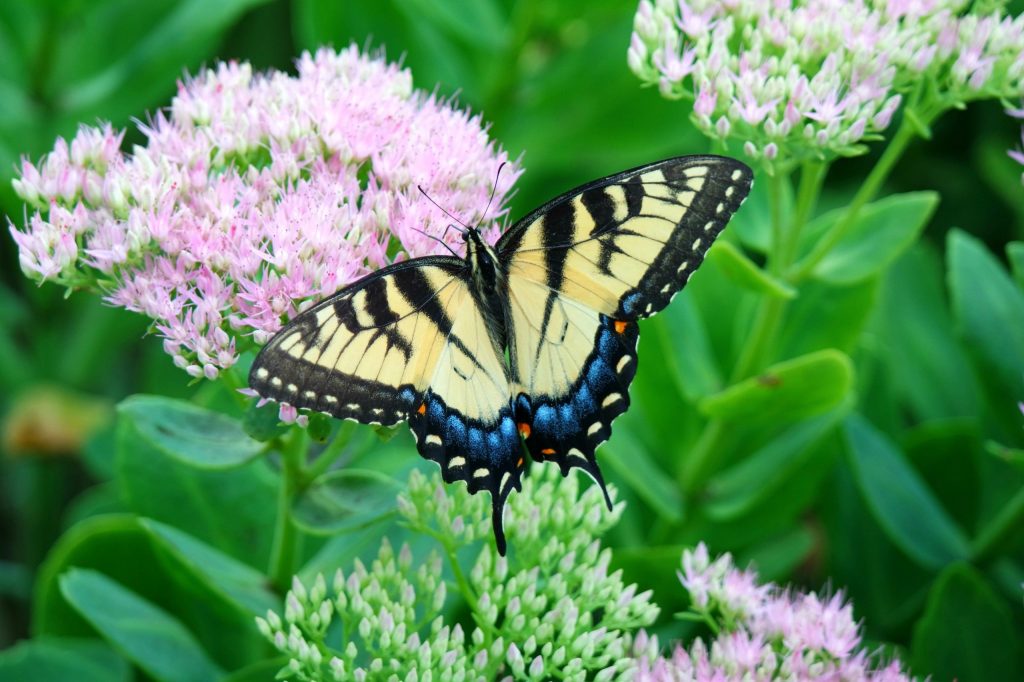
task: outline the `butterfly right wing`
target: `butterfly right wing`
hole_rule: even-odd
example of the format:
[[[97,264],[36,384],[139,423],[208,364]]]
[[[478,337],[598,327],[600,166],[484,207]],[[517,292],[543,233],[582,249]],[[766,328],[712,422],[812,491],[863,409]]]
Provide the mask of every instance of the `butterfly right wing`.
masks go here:
[[[618,173],[564,193],[526,216],[502,236],[496,247],[507,269],[511,377],[516,387],[516,419],[527,434],[526,445],[534,459],[555,461],[565,474],[570,467],[581,467],[601,483],[594,449],[611,435],[611,422],[629,406],[628,388],[637,368],[638,320],[663,310],[701,263],[707,250],[750,191],[752,170],[736,160],[714,156],[675,157]]]

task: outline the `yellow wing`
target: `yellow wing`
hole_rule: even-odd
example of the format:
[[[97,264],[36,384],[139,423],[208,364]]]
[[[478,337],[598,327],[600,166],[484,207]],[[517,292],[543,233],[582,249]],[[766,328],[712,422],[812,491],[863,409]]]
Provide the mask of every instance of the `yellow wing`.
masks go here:
[[[735,160],[712,156],[695,156],[672,159],[626,171],[572,190],[539,208],[504,234],[496,247],[507,268],[509,346],[517,422],[528,435],[525,443],[534,459],[558,461],[564,473],[572,466],[580,466],[601,482],[593,452],[611,433],[611,421],[629,407],[628,388],[636,372],[637,320],[660,311],[669,303],[703,261],[704,254],[748,194],[752,179],[750,168]]]
[[[374,273],[296,317],[261,350],[250,371],[249,385],[262,397],[365,423],[390,425],[408,418],[420,454],[440,464],[445,481],[465,480],[471,492],[490,490],[494,504],[495,530],[502,553],[505,544],[501,523],[503,504],[511,490],[520,488],[522,448],[513,418],[510,387],[503,351],[469,288],[465,261],[453,258],[429,258],[407,261]]]

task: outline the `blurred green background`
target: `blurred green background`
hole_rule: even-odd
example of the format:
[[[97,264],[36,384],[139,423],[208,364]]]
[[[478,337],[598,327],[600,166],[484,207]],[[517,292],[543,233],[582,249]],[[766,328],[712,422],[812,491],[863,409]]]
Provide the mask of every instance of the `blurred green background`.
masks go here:
[[[987,648],[1000,649],[999,668],[1014,680],[1021,664],[1023,549],[1020,519],[1024,419],[1015,406],[1024,396],[1024,376],[1008,379],[975,349],[1001,333],[989,319],[980,334],[961,315],[973,302],[949,308],[950,287],[998,271],[1008,284],[1006,244],[1024,238],[1024,201],[1019,168],[1004,153],[1020,140],[1019,126],[995,103],[984,103],[940,119],[932,141],[918,141],[892,175],[885,193],[936,190],[942,198],[921,239],[892,268],[852,287],[808,287],[787,323],[787,337],[775,360],[835,347],[854,359],[853,388],[834,405],[841,412],[856,404],[870,424],[837,429],[829,419],[788,440],[796,455],[760,471],[727,470],[773,441],[791,419],[773,413],[759,431],[742,429],[721,458],[722,476],[687,497],[675,485],[675,471],[703,423],[698,388],[686,383],[688,359],[707,356],[728,367],[753,309],[711,259],[676,307],[642,327],[640,374],[633,388],[634,405],[598,457],[631,506],[609,540],[629,578],[653,589],[669,626],[680,595],[674,574],[681,546],[704,539],[713,550],[756,561],[765,578],[848,592],[871,640],[912,647],[915,672],[974,679],[989,663]],[[636,3],[627,1],[292,0],[288,1],[114,0],[6,0],[0,4],[0,208],[16,226],[26,212],[9,185],[20,156],[37,159],[81,123],[108,121],[123,128],[169,102],[182,75],[219,60],[245,60],[259,69],[289,70],[300,51],[326,45],[386,46],[387,54],[411,68],[417,88],[456,98],[491,123],[491,135],[527,168],[511,204],[515,217],[571,186],[657,158],[716,150],[689,125],[687,104],[665,101],[630,74],[625,59]],[[32,633],[33,582],[38,567],[61,534],[82,518],[131,506],[114,490],[107,455],[112,405],[137,392],[186,398],[211,389],[189,384],[139,316],[103,306],[95,296],[35,286],[21,275],[13,240],[0,236],[0,412],[4,425],[0,483],[0,649]],[[910,536],[936,512],[974,540],[990,532],[982,551],[925,562]],[[844,204],[873,163],[873,155],[837,162],[828,178],[821,210]],[[864,491],[873,474],[850,458],[858,448],[886,452],[874,474],[922,486],[896,504]],[[974,663],[932,667],[945,649],[941,621],[952,619],[962,628],[986,624],[949,647],[970,647]],[[980,241],[963,240],[967,275],[946,277],[946,244],[955,226]],[[1000,289],[996,318],[1009,340],[1024,329],[1016,298]],[[693,354],[683,331],[692,328],[696,314],[708,348]],[[755,198],[743,209],[742,224],[757,223],[765,205]],[[1007,367],[1019,368],[1024,348],[1003,345]],[[403,431],[398,445],[415,454]],[[129,128],[127,144],[142,140]]]

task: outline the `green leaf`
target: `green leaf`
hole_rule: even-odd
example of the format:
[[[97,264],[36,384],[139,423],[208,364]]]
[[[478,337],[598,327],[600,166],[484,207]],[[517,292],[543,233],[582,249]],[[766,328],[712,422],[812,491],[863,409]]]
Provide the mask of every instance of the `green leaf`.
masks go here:
[[[691,296],[685,289],[665,311],[648,322],[648,326],[654,328],[654,333],[661,336],[661,345],[666,351],[663,356],[668,371],[675,380],[680,392],[691,402],[719,390],[722,385],[722,378],[702,319]]]
[[[817,541],[815,534],[810,528],[802,525],[737,552],[734,560],[737,566],[753,565],[759,576],[759,582],[786,580],[815,548]]]
[[[974,417],[981,411],[982,393],[969,358],[953,333],[953,322],[948,307],[940,259],[931,248],[919,245],[910,250],[886,274],[881,291],[877,317],[871,330],[871,336],[882,364],[881,368],[900,400],[922,420],[941,419],[962,416]],[[945,386],[949,390],[936,390]]]
[[[294,522],[309,533],[328,535],[338,534],[358,529],[377,522],[394,513],[396,506],[396,497],[403,487],[393,478],[373,470],[348,468],[331,472],[319,478],[298,496],[293,507]]]
[[[426,18],[406,3],[390,0],[368,3],[337,2],[333,0],[299,0],[295,3],[294,18],[296,40],[300,48],[314,50],[325,44],[332,44],[341,47],[351,43],[386,49],[392,62],[401,56],[403,64],[409,67],[415,76],[417,86],[429,90],[440,84],[444,85],[443,94],[453,94],[458,87],[465,87],[467,100],[474,104],[482,91],[479,72],[483,65],[479,58],[481,54],[455,39],[449,25],[437,25],[436,15]],[[478,37],[485,40],[488,35],[478,32]]]
[[[243,465],[262,453],[265,446],[247,435],[241,423],[222,414],[205,409],[184,401],[149,395],[133,395],[118,405],[120,419],[130,421],[140,437],[146,439],[151,445],[177,460],[200,469],[229,469]]]
[[[992,254],[988,252],[980,241],[960,230],[952,230],[949,235],[947,246],[949,257],[949,282],[952,298],[952,307],[961,333],[987,366],[996,370],[1004,386],[1016,395],[1020,395],[1024,376],[1024,292],[1015,284]]]
[[[773,365],[757,376],[744,380],[702,400],[699,404],[701,412],[709,417],[727,420],[756,420],[769,421],[781,419],[793,421],[829,410],[841,403],[851,390],[853,378],[853,366],[848,356],[836,350],[823,350]]]
[[[948,567],[938,578],[929,595],[926,610],[914,628],[911,665],[916,675],[932,675],[937,679],[977,682],[1016,681],[1024,678],[1021,644],[1024,638],[1009,609],[977,571],[968,565],[958,563]]]
[[[979,496],[983,494],[991,495],[993,491],[983,484],[981,478],[980,425],[975,417],[960,417],[945,419],[933,419],[907,430],[899,440],[908,460],[959,527],[976,530],[979,514],[985,507],[979,504]]]
[[[841,418],[846,410],[834,410],[828,413],[796,424],[788,428],[772,441],[737,464],[717,475],[709,481],[706,500],[702,506],[705,513],[713,520],[732,520],[745,514],[753,507],[771,497],[792,477],[799,476],[804,469],[807,458],[815,454],[816,446]]]
[[[158,566],[158,560],[149,540],[142,531],[134,518],[125,514],[89,518],[66,531],[53,546],[37,572],[32,610],[33,632],[37,635],[73,636],[93,636],[94,632],[65,601],[59,592],[58,578],[71,566],[87,567],[99,569],[123,583],[130,584],[136,591],[151,594],[166,592],[166,575],[161,571],[139,571],[138,566]]]
[[[290,429],[290,425],[282,423],[279,417],[279,407],[277,403],[267,403],[261,406],[258,405],[259,401],[253,400],[245,412],[242,419],[242,427],[247,435],[254,440],[264,443],[284,435]]]
[[[916,241],[938,205],[939,198],[936,192],[912,192],[888,196],[863,207],[854,223],[839,242],[814,268],[813,275],[821,280],[837,284],[850,284],[869,278],[883,271]],[[846,213],[844,208],[831,211],[817,218],[807,229],[810,234],[820,231],[820,225],[832,226]]]
[[[1006,249],[1007,257],[1009,261],[1012,273],[1017,283],[1018,287],[1024,288],[1024,242],[1016,241],[1007,244]]]
[[[174,557],[193,576],[234,608],[249,615],[263,616],[269,609],[280,609],[280,599],[266,587],[268,579],[261,573],[214,548],[175,528],[150,519],[141,519],[140,524],[152,537],[156,543]]]
[[[490,50],[505,43],[508,38],[506,21],[498,4],[493,0],[479,0],[469,3],[458,0],[406,0],[395,5],[406,14],[410,23],[426,20],[458,39],[479,49]]]
[[[63,517],[63,527],[68,528],[91,517],[121,513],[127,511],[121,499],[116,485],[108,482],[96,485],[85,490],[73,499]]]
[[[618,428],[614,436],[601,450],[602,463],[607,464],[624,484],[630,488],[636,496],[648,504],[659,517],[671,523],[678,523],[682,518],[683,503],[681,494],[674,480],[657,465],[648,451],[636,437],[626,429]]]
[[[60,102],[78,120],[101,114],[116,120],[124,120],[170,92],[184,65],[196,65],[208,57],[219,41],[221,34],[234,24],[242,14],[269,0],[226,0],[212,4],[201,0],[182,0],[171,5],[167,11],[147,15],[145,25],[124,26],[112,34],[128,33],[133,40],[114,61],[108,61],[92,73],[83,74],[72,61],[85,50],[101,49],[111,33],[111,26],[135,21],[124,8],[110,2],[103,12],[84,13],[76,39],[61,47],[66,84]]]
[[[920,614],[934,573],[922,568],[900,551],[877,522],[859,490],[855,475],[844,456],[820,487],[815,517],[822,525],[813,527],[818,538],[835,538],[827,543],[824,571],[833,583],[846,589],[858,612],[876,632],[906,631]]]
[[[796,290],[789,284],[764,271],[753,262],[738,248],[730,242],[719,240],[708,252],[707,257],[718,262],[719,266],[728,277],[741,286],[753,292],[781,299],[791,299],[797,296]]]
[[[780,332],[779,346],[783,357],[793,357],[830,347],[851,354],[861,341],[862,334],[875,307],[879,285],[877,279],[866,279],[856,284],[845,286],[840,286],[820,281],[810,280],[801,285],[799,297],[787,306]]]
[[[863,418],[855,414],[846,419],[845,426],[848,459],[859,489],[873,516],[892,541],[911,558],[923,567],[937,569],[952,561],[966,558],[969,553],[969,545],[963,532],[953,521],[895,445]]]
[[[242,466],[226,470],[209,470],[196,468],[168,455],[149,438],[141,435],[133,420],[122,419],[118,425],[116,479],[126,505],[136,514],[170,524],[253,566],[263,566],[270,552],[272,530],[275,519],[275,503],[280,483],[279,475],[271,470],[264,458],[257,458]]]
[[[127,655],[132,661],[153,678],[170,682],[181,680],[214,681],[223,673],[210,659],[189,631],[166,612],[100,573],[86,569],[71,569],[60,578],[61,590],[68,602],[106,638]]]
[[[30,598],[32,581],[32,572],[23,564],[0,560],[0,597],[14,598],[14,600],[27,602]]]
[[[19,642],[12,647],[0,652],[0,680],[30,680],[34,682],[66,682],[70,680],[77,682],[127,682],[132,679],[130,665],[105,643],[94,639],[78,639],[43,637]]]
[[[219,682],[265,682],[276,679],[276,674],[288,665],[289,658],[285,656],[280,656],[275,658],[255,662],[232,672],[219,680]]]
[[[231,670],[263,654],[266,643],[256,630],[251,613],[225,607],[223,600],[204,583],[183,569],[135,519],[128,515],[92,517],[67,531],[54,546],[38,571],[33,602],[32,628],[35,635],[80,636],[95,636],[95,629],[79,615],[62,594],[59,583],[62,575],[71,568],[87,568],[99,572],[167,612],[186,626],[203,644],[221,666]]]
[[[990,454],[1002,460],[1012,464],[1024,471],[1024,449],[1020,449],[1009,447],[995,441],[987,441],[985,444],[985,450]]]

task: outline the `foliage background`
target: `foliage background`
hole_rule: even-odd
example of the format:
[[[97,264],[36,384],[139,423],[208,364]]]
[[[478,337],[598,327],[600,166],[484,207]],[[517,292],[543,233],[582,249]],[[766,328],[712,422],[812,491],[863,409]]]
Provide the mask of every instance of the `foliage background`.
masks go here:
[[[917,141],[892,176],[884,193],[936,190],[942,199],[919,239],[894,265],[848,286],[817,284],[802,293],[776,360],[834,347],[854,359],[852,384],[808,376],[791,389],[822,389],[837,410],[817,428],[785,409],[745,416],[709,484],[684,496],[675,476],[703,421],[691,369],[701,358],[728,368],[751,315],[745,292],[710,259],[677,305],[642,326],[641,370],[631,392],[635,403],[599,456],[608,477],[631,504],[609,540],[628,579],[654,589],[668,635],[680,633],[670,614],[682,606],[675,574],[681,547],[698,541],[756,562],[764,578],[848,591],[870,640],[900,645],[916,673],[942,679],[1019,679],[1022,670],[1024,553],[1024,418],[1015,406],[1024,396],[1024,348],[1014,344],[1024,329],[1021,244],[1007,257],[1006,244],[1024,238],[1024,201],[1019,168],[1005,154],[1020,132],[996,103],[985,103],[940,119],[931,142]],[[107,120],[120,127],[167,103],[183,73],[228,58],[288,71],[298,52],[325,44],[384,45],[411,68],[417,87],[456,97],[492,123],[492,135],[527,167],[512,208],[517,216],[568,187],[631,166],[672,155],[710,150],[689,123],[685,105],[665,101],[630,74],[625,62],[634,2],[398,0],[366,1],[157,0],[151,3],[7,0],[0,7],[0,209],[20,225],[24,214],[8,183],[20,155],[36,158],[83,123]],[[230,409],[221,387],[189,384],[137,316],[101,305],[96,297],[34,287],[20,273],[12,240],[0,240],[0,409],[5,423],[0,485],[0,647],[28,636],[80,635],[92,631],[71,612],[57,588],[57,576],[71,565],[92,567],[169,607],[182,598],[193,606],[174,606],[226,671],[269,656],[247,617],[203,602],[197,589],[133,519],[135,513],[183,528],[263,571],[276,494],[273,467],[254,464],[243,480],[220,472],[183,473],[156,451],[114,461],[113,405],[135,392],[187,398],[214,409]],[[379,528],[308,540],[306,574],[376,552]],[[836,163],[828,179],[821,211],[846,202],[872,164],[871,156]],[[389,473],[420,464],[406,432],[379,449],[367,433],[376,466]],[[754,229],[764,205],[756,197],[744,208],[740,228]],[[791,433],[778,456],[753,459],[780,433]],[[949,553],[939,536],[948,531],[962,538],[966,550]],[[705,335],[696,349],[688,336],[694,313]],[[233,509],[230,526],[216,514],[211,498]],[[100,661],[121,660],[102,647],[89,653]],[[784,430],[803,423],[812,437]],[[840,422],[852,408],[864,417]]]

